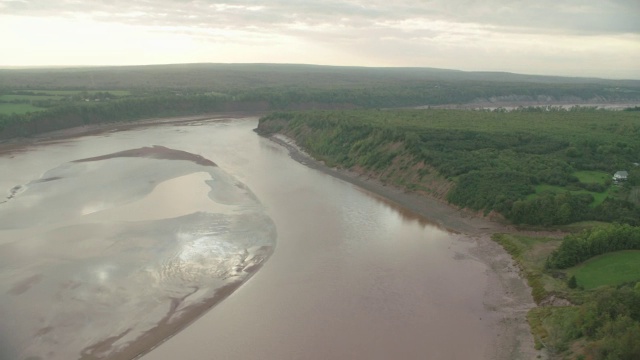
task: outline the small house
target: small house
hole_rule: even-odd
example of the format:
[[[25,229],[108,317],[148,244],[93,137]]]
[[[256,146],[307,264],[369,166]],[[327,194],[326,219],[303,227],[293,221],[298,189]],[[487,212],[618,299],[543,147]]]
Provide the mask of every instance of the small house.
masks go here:
[[[614,182],[626,181],[628,177],[628,172],[626,171],[618,171],[614,174],[613,179]]]

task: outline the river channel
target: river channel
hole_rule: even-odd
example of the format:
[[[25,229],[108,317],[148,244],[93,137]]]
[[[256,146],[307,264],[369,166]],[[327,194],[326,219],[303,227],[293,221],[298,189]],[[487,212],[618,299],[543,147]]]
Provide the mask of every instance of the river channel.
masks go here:
[[[6,192],[0,199],[0,343],[1,358],[32,359],[125,359],[144,353],[143,359],[492,359],[505,352],[503,322],[509,315],[499,309],[508,292],[496,279],[496,266],[478,254],[478,238],[450,231],[395,206],[355,186],[292,160],[285,148],[254,133],[258,118],[245,118],[149,126],[22,146],[0,154],[0,189]]]

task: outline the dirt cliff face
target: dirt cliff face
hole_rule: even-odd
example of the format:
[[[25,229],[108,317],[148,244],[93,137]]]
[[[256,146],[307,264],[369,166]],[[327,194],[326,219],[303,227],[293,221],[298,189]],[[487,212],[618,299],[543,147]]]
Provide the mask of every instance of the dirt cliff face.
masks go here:
[[[317,151],[311,146],[307,146],[315,137],[327,136],[314,129],[303,124],[291,125],[287,118],[280,118],[276,115],[267,117],[261,119],[256,132],[264,136],[269,136],[280,134],[290,138],[306,152],[317,160],[323,161],[326,165],[343,169],[357,176],[379,181],[384,184],[392,185],[404,190],[444,201],[449,190],[453,187],[454,183],[440,175],[437,170],[423,161],[417,159],[407,151],[405,142],[400,141],[382,144],[380,148],[375,149],[377,153],[382,153],[392,157],[387,166],[375,168],[362,165],[352,159],[346,159],[349,155],[344,156],[344,162],[325,156]]]

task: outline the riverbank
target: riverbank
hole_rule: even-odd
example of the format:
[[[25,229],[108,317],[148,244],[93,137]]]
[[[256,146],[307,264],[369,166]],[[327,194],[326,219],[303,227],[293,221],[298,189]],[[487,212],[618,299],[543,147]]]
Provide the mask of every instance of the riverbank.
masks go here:
[[[124,131],[141,127],[160,125],[182,124],[201,121],[219,121],[256,116],[256,118],[265,114],[262,112],[233,111],[235,112],[219,112],[190,116],[151,118],[127,122],[92,124],[37,134],[27,137],[18,137],[4,140],[0,140],[0,154],[22,146],[68,139],[83,136],[93,135],[108,132],[115,132]]]
[[[485,293],[484,306],[499,317],[498,328],[499,337],[495,341],[492,353],[483,355],[485,359],[505,359],[503,360],[547,358],[545,351],[534,350],[534,343],[526,317],[528,311],[536,305],[531,295],[531,291],[514,260],[500,245],[491,240],[491,234],[499,232],[516,232],[515,228],[480,217],[473,213],[453,207],[436,199],[409,193],[395,187],[386,185],[374,179],[349,171],[328,167],[323,163],[316,160],[295,144],[293,140],[278,133],[267,138],[288,149],[291,158],[306,166],[350,183],[393,206],[404,214],[408,211],[418,215],[423,221],[459,234],[459,240],[464,241],[469,239],[474,242],[475,247],[471,251],[476,260],[488,265],[491,271]]]

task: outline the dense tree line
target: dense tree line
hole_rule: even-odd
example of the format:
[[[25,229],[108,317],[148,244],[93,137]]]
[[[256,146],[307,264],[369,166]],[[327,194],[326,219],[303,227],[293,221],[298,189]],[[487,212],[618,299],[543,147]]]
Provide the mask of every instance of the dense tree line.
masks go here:
[[[555,250],[547,260],[546,265],[549,268],[554,268],[565,269],[576,265],[596,256],[609,252],[624,250],[640,250],[640,227],[635,227],[625,224],[614,224],[585,230],[580,233],[568,235],[563,240],[559,248]]]
[[[258,107],[263,110],[294,109],[351,108],[355,107],[370,108],[413,106],[428,104],[463,103],[483,95],[485,90],[494,96],[496,92],[506,94],[512,90],[502,89],[493,89],[492,85],[459,89],[457,85],[443,85],[421,84],[423,85],[352,88],[339,88],[321,89],[310,87],[272,87],[238,90],[230,90],[225,93],[213,93],[195,89],[185,89],[173,90],[169,89],[133,90],[134,96],[118,100],[108,92],[91,92],[83,91],[60,100],[32,100],[24,99],[16,101],[47,109],[45,111],[29,114],[0,115],[0,139],[18,135],[22,136],[90,123],[133,120],[151,116],[166,116],[194,114],[225,109],[220,103],[225,102],[228,108],[243,109],[238,105],[244,105],[246,110],[252,110]],[[45,94],[32,91],[11,91],[12,94],[32,95]],[[106,103],[95,104],[96,99]]]
[[[493,170],[495,171],[471,171],[460,176],[455,187],[448,195],[447,199],[453,203],[463,207],[479,210],[488,209],[497,211],[503,213],[510,211],[509,205],[521,198],[533,192],[530,185],[531,181],[525,173],[507,170],[505,171]]]
[[[624,99],[638,99],[640,95],[640,81],[568,78],[537,76],[502,73],[470,72],[423,68],[378,68],[296,65],[260,64],[177,64],[170,65],[68,68],[62,69],[22,69],[0,70],[0,87],[23,90],[64,88],[93,90],[110,89],[194,89],[223,92],[263,89],[269,92],[279,89],[318,89],[322,90],[359,89],[392,89],[402,91],[402,87],[435,90],[448,87],[449,103],[455,103],[456,93],[467,94],[486,99],[497,96],[528,96],[530,100],[567,99],[605,99],[610,101]]]
[[[349,168],[355,167],[380,174],[381,180],[411,189],[420,189],[426,186],[421,180],[427,174],[422,163],[434,168],[444,178],[455,184],[446,197],[450,202],[459,206],[487,212],[496,211],[515,223],[539,225],[558,225],[583,220],[618,221],[636,225],[640,218],[640,207],[624,198],[611,197],[594,205],[594,195],[606,191],[611,183],[581,182],[573,173],[583,170],[596,170],[612,174],[619,169],[630,169],[630,179],[621,191],[627,191],[639,181],[633,168],[640,152],[640,116],[632,112],[617,112],[589,109],[527,109],[508,112],[432,110],[277,112],[261,119],[259,129],[264,133],[281,132],[292,137],[313,155],[331,165]],[[537,185],[553,186],[566,190],[544,192],[534,195]]]
[[[496,83],[471,81],[463,82],[451,82],[437,81],[418,83],[393,83],[381,85],[376,84],[364,86],[327,88],[323,87],[303,86],[263,87],[252,89],[237,90],[229,94],[246,101],[268,101],[274,109],[281,109],[290,108],[297,104],[311,103],[334,104],[347,104],[367,108],[387,108],[450,104],[462,104],[474,101],[525,101],[537,102],[542,98],[552,101],[586,101],[594,98],[605,97],[610,101],[621,101],[625,96],[617,97],[594,86],[566,86],[543,84],[513,83],[501,83],[498,87]]]
[[[86,102],[72,103],[54,107],[46,111],[23,114],[4,115],[0,114],[0,139],[18,136],[25,136],[50,131],[91,124],[129,121],[152,117],[202,114],[215,111],[238,110],[257,110],[262,104],[252,104],[230,101],[226,97],[202,95],[194,96],[159,96],[121,99],[104,102]]]
[[[573,223],[592,217],[593,210],[588,207],[594,200],[592,195],[588,194],[581,194],[573,195],[568,192],[556,194],[552,193],[546,193],[532,199],[526,200],[518,200],[514,202],[507,216],[512,222],[522,224],[533,224],[546,226]]]
[[[27,135],[37,131],[64,126],[61,113],[69,114],[68,127],[77,125],[78,112],[90,113],[90,118],[103,118],[107,121],[113,121],[110,116],[94,114],[100,112],[124,115],[123,120],[152,116],[193,114],[200,110],[209,111],[217,106],[203,106],[198,97],[211,104],[210,96],[226,99],[227,104],[261,104],[260,108],[269,110],[286,109],[387,108],[500,101],[634,101],[640,99],[640,82],[531,76],[493,73],[469,73],[436,69],[331,67],[294,65],[239,64],[193,64],[183,65],[132,67],[106,67],[67,69],[0,70],[0,94],[33,95],[46,95],[46,90],[73,90],[79,93],[67,97],[62,101],[48,99],[28,100],[32,105],[46,110],[47,115],[27,116],[3,116],[0,126],[27,119],[36,122],[9,133]],[[99,106],[100,111],[77,104],[78,101],[118,101],[120,109],[116,110],[109,106]],[[135,99],[117,99],[103,89],[126,90]],[[598,151],[605,153],[611,149],[593,149],[578,146],[570,152],[580,155],[584,151]],[[148,108],[151,103],[159,104],[159,108],[155,110]],[[192,108],[185,108],[182,104],[195,103]],[[54,127],[39,122],[56,123]],[[176,105],[171,109],[163,103]]]

